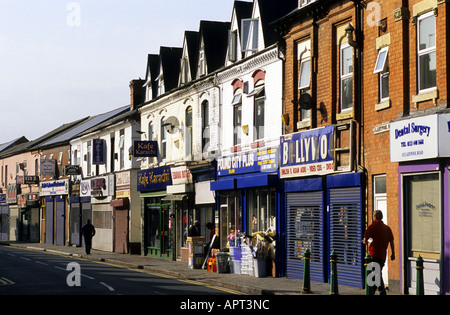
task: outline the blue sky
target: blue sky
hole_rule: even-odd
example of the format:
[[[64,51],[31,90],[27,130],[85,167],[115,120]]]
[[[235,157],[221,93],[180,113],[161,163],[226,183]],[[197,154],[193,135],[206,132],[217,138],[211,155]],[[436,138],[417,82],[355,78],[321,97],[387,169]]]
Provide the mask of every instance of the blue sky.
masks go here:
[[[182,47],[184,30],[198,30],[200,20],[230,21],[234,0],[125,0],[0,0],[0,144],[22,136],[33,140],[65,123],[84,117],[99,114],[129,104],[129,83],[132,79],[145,78],[146,56],[150,53],[158,53],[160,46]]]

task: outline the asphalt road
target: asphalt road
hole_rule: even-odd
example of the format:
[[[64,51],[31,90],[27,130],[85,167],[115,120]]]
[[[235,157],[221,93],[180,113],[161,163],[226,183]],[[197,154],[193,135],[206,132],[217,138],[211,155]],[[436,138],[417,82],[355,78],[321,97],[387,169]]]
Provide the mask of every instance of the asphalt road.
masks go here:
[[[201,295],[205,296],[212,295],[223,295],[238,294],[236,292],[194,281],[177,279],[166,276],[157,275],[146,272],[114,265],[47,253],[0,246],[0,295],[145,295],[160,296],[175,295],[182,296]]]

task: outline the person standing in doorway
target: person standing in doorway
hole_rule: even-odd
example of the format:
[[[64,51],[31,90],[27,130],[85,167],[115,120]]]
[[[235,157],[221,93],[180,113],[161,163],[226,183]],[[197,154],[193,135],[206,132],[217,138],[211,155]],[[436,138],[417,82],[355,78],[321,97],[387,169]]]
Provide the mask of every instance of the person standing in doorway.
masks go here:
[[[391,248],[391,260],[395,260],[394,237],[391,228],[387,225],[382,222],[383,214],[379,209],[374,212],[374,221],[366,230],[364,234],[363,243],[369,245],[369,253],[373,260],[373,262],[380,264],[380,274],[384,266],[387,255],[387,251],[389,244]],[[380,275],[381,285],[379,288],[380,294],[386,294],[383,279]]]
[[[87,223],[82,227],[81,233],[84,237],[85,243],[85,250],[87,255],[89,255],[92,247],[92,239],[96,232],[94,227],[89,219],[87,219]]]
[[[195,236],[199,236],[201,235],[200,230],[200,222],[199,220],[195,220],[194,224],[190,226],[188,232],[188,236],[194,237]]]

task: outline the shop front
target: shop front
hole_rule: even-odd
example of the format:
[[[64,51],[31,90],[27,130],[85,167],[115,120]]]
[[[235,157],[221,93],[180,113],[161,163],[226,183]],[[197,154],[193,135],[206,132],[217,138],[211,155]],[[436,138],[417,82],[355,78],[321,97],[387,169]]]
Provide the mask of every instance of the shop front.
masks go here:
[[[174,260],[179,260],[187,262],[189,257],[188,248],[189,227],[194,224],[195,219],[203,223],[200,218],[200,213],[194,207],[194,190],[193,177],[189,169],[185,166],[177,166],[175,167],[171,167],[171,184],[166,187],[167,196],[163,197],[161,201],[172,204],[170,205],[173,214],[171,223],[175,225],[171,226],[171,227],[174,244],[173,245]]]
[[[114,173],[109,175],[96,177],[90,179],[90,189],[92,213],[92,223],[97,231],[92,241],[92,248],[110,252],[113,252],[113,209],[110,204],[114,197],[115,189],[115,177]]]
[[[45,237],[43,239],[46,244],[65,245],[66,235],[66,224],[69,189],[69,185],[70,183],[68,179],[63,179],[61,180],[56,180],[41,182],[40,185],[40,190],[39,194],[41,198],[41,205],[43,208],[43,217],[41,226]]]
[[[0,240],[2,241],[9,240],[9,208],[7,203],[6,202],[6,194],[0,194]]]
[[[160,167],[138,171],[137,178],[137,190],[139,191],[141,200],[141,216],[143,224],[142,231],[141,251],[142,255],[169,258],[173,258],[173,224],[175,216],[171,207],[171,202],[162,199],[167,196],[166,187],[172,184],[171,174],[169,166]]]
[[[18,224],[20,216],[19,215],[19,210],[17,202],[18,193],[20,193],[20,189],[16,183],[8,184],[6,189],[7,193],[6,194],[6,202],[8,209],[8,214],[9,240],[14,241],[19,240],[19,226]],[[6,210],[3,211],[6,212]]]
[[[70,201],[70,221],[69,225],[70,231],[70,245],[79,246],[84,246],[83,239],[81,233],[82,226],[85,224],[88,219],[92,221],[91,193],[90,184],[90,180],[75,180],[72,184],[71,194]]]
[[[216,220],[218,229],[219,245],[221,249],[228,247],[239,247],[240,236],[246,235],[248,244],[259,239],[257,235],[262,236],[268,234],[273,235],[273,241],[264,243],[266,247],[260,258],[266,261],[266,273],[274,275],[281,272],[281,264],[276,267],[275,245],[278,240],[281,192],[278,175],[278,147],[273,148],[262,148],[219,158],[217,162],[217,180],[210,184],[211,191],[215,191],[216,207]]]
[[[415,117],[408,117],[391,122],[390,129],[390,148],[391,162],[399,163],[399,191],[400,245],[399,257],[402,269],[401,277],[404,293],[416,293],[416,259],[420,256],[424,261],[424,284],[425,294],[446,294],[450,293],[449,273],[450,269],[449,207],[450,155],[450,112],[445,110],[426,115],[422,114]]]
[[[329,254],[334,251],[337,256],[337,272],[340,284],[358,287],[363,287],[363,256],[362,240],[364,221],[364,177],[362,173],[354,172],[340,172],[336,170],[334,150],[335,125],[329,126],[291,134],[281,137],[280,179],[284,180],[285,204],[285,251],[286,277],[291,278],[303,279],[305,250],[309,250],[311,255],[310,262],[310,277],[312,281],[323,282],[329,282]]]

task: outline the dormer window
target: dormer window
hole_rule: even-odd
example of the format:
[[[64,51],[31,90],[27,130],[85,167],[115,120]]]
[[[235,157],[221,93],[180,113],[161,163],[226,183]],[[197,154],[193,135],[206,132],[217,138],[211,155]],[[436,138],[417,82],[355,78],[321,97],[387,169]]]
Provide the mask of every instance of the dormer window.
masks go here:
[[[242,28],[243,32],[242,41],[241,47],[243,52],[254,52],[258,50],[258,19],[243,19],[242,22]]]
[[[165,93],[164,76],[162,72],[157,78],[156,80],[158,84],[158,96],[159,96]]]
[[[238,38],[237,31],[233,31],[230,33],[229,52],[229,61],[233,62],[237,61],[237,42]]]
[[[199,74],[200,76],[204,76],[206,73],[206,65],[205,54],[204,47],[202,47],[199,53]]]
[[[187,57],[185,57],[181,59],[180,71],[181,75],[181,83],[182,85],[188,83],[189,81],[189,72],[188,61]]]

